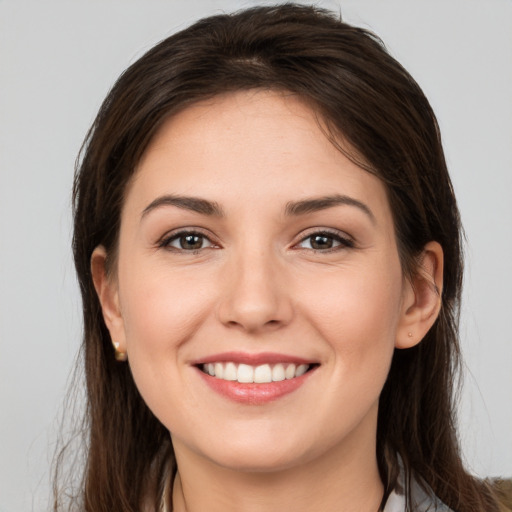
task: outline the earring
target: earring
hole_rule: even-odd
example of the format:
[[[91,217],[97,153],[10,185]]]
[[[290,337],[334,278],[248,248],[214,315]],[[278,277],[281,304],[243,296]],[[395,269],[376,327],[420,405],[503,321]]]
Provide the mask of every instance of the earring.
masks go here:
[[[115,351],[115,359],[122,362],[126,361],[128,356],[127,357],[127,353],[119,350],[119,346],[120,346],[119,342],[113,342],[114,347]]]
[[[412,332],[408,332],[408,337],[411,338],[413,337],[413,333]]]

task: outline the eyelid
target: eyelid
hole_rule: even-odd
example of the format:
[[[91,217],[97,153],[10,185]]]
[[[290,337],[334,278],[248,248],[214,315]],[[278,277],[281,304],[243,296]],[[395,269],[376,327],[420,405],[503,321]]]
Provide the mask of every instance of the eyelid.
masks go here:
[[[300,233],[297,238],[297,241],[292,244],[291,249],[319,252],[328,252],[355,247],[355,240],[347,233],[338,229],[322,227],[312,227]],[[199,249],[197,251],[209,248],[220,248],[220,244],[209,230],[195,226],[188,226],[174,229],[167,232],[157,240],[155,245],[160,248],[174,249],[179,252],[193,252],[182,249],[174,248],[168,244],[182,236],[193,234],[200,235],[210,242],[211,246]],[[319,249],[310,249],[298,247],[302,242],[315,235],[329,235],[341,244],[332,248],[323,250]]]
[[[171,241],[183,236],[194,234],[200,235],[206,239],[216,248],[220,247],[220,244],[216,241],[214,236],[209,231],[199,227],[193,226],[189,226],[185,227],[181,227],[167,232],[161,237],[157,241],[155,245],[160,248],[176,249],[176,251],[193,252],[191,251],[186,251],[182,249],[173,248],[167,244]],[[199,251],[207,248],[197,249]]]
[[[317,252],[325,252],[323,253],[349,248],[354,248],[356,245],[354,238],[347,233],[343,231],[332,228],[318,227],[310,228],[301,233],[298,241],[293,244],[292,247],[298,250],[305,250]],[[335,247],[323,250],[317,249],[307,249],[299,247],[298,245],[314,235],[327,235],[332,237],[340,243],[340,246]]]

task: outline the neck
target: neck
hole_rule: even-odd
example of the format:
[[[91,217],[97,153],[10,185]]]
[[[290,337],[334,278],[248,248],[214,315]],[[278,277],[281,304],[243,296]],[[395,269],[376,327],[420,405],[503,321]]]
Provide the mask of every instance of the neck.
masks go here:
[[[173,512],[258,512],[280,512],[287,509],[296,512],[310,512],[315,509],[324,512],[377,512],[383,496],[383,487],[378,470],[374,441],[366,444],[351,443],[335,446],[324,455],[289,468],[265,472],[238,471],[220,466],[196,453],[189,451],[175,442],[178,470],[173,489]]]

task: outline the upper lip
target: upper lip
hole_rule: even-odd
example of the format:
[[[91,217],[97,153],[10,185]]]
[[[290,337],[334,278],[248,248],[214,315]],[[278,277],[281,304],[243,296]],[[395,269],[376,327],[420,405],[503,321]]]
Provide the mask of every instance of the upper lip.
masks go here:
[[[264,364],[277,364],[281,363],[296,364],[316,364],[316,361],[305,359],[297,356],[271,352],[256,353],[236,352],[223,352],[200,358],[191,362],[192,365],[197,365],[220,362],[233,362],[239,364],[245,364],[253,366],[256,366]]]

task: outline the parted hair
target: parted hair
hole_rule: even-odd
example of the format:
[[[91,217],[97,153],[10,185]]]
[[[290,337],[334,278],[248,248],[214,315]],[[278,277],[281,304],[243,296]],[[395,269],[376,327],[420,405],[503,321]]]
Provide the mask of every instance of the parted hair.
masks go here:
[[[403,273],[410,278],[417,271],[419,255],[427,242],[438,241],[444,250],[444,280],[440,317],[418,346],[394,352],[390,372],[380,397],[377,436],[377,460],[385,491],[383,503],[395,486],[402,465],[408,486],[412,475],[456,512],[491,512],[499,509],[489,488],[463,469],[456,430],[455,403],[460,362],[458,338],[459,308],[463,268],[460,219],[443,152],[438,124],[429,102],[410,74],[388,53],[380,39],[369,31],[342,22],[340,16],[312,6],[286,5],[262,7],[205,18],[160,42],[123,73],[107,96],[85,140],[77,162],[73,196],[74,218],[73,252],[83,303],[84,335],[81,356],[86,386],[86,409],[81,431],[84,438],[84,459],[78,487],[68,488],[63,474],[65,449],[57,459],[54,510],[75,510],[91,512],[138,512],[148,504],[160,504],[165,480],[171,478],[177,469],[169,433],[150,411],[137,390],[128,365],[116,361],[91,276],[90,261],[94,248],[102,244],[107,252],[107,271],[115,272],[121,210],[127,186],[149,141],[168,117],[199,101],[239,90],[260,89],[292,93],[310,105],[322,121],[326,136],[355,162],[384,182],[391,207]]]

